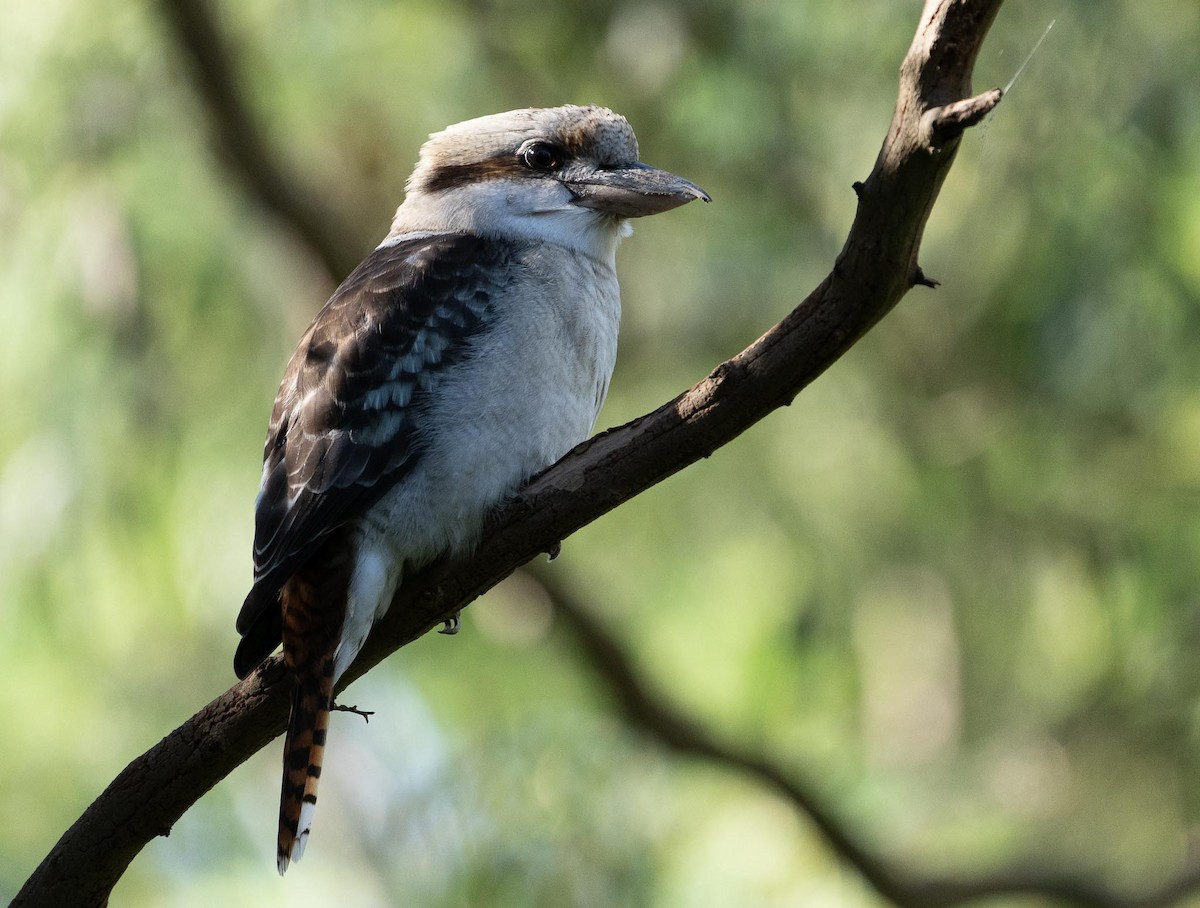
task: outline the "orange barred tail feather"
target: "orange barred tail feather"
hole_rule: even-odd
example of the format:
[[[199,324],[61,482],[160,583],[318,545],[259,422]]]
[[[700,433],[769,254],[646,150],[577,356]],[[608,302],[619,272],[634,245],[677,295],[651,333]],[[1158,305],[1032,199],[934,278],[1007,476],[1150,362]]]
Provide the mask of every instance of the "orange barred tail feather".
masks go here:
[[[333,659],[326,658],[318,675],[300,680],[294,687],[293,700],[283,753],[283,776],[278,829],[277,868],[282,877],[290,863],[301,859],[310,833],[315,808],[330,715],[333,681]]]
[[[284,745],[282,782],[277,849],[277,867],[282,876],[291,862],[301,859],[312,824],[324,754],[334,687],[335,656],[341,636],[354,557],[353,539],[349,532],[336,533],[285,583],[280,593],[283,651],[294,680],[292,706]]]

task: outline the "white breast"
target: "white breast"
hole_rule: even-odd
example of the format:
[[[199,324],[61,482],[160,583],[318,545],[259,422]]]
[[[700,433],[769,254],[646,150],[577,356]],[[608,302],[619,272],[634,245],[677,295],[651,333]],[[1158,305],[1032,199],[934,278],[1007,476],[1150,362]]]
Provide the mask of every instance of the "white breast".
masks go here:
[[[486,514],[529,479],[589,436],[606,394],[615,362],[620,311],[619,290],[613,265],[560,246],[531,243],[518,255],[515,268],[518,277],[504,296],[495,300],[496,322],[475,340],[466,359],[440,374],[419,423],[428,430],[426,450],[414,470],[359,520],[358,558],[335,675],[340,675],[353,659],[374,621],[384,613],[403,573],[448,551],[460,551],[475,543]]]
[[[589,435],[604,399],[615,360],[620,309],[618,285],[612,268],[558,246],[530,245],[517,260],[518,279],[504,297],[496,299],[497,322],[474,343],[466,361],[449,369],[433,394],[420,424],[430,427],[427,450],[413,475],[384,500],[389,533],[401,552],[426,557],[473,542],[481,517],[531,475],[549,465]]]

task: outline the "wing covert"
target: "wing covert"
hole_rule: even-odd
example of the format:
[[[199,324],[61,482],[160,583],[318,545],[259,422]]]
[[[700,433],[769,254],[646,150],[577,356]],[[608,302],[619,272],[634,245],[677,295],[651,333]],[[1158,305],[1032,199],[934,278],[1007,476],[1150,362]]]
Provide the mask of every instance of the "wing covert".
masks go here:
[[[356,268],[317,315],[290,360],[274,405],[264,452],[263,474],[256,507],[254,584],[238,617],[237,628],[244,635],[266,610],[277,609],[277,590],[332,531],[367,509],[419,462],[423,446],[420,422],[421,398],[443,369],[462,358],[475,335],[487,329],[493,297],[506,284],[509,250],[504,243],[468,235],[441,235],[410,240],[378,248]]]

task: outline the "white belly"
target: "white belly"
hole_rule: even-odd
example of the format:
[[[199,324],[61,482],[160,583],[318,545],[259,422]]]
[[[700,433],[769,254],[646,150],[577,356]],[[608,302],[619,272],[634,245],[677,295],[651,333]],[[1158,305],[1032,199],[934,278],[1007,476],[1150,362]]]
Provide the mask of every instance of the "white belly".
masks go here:
[[[467,359],[448,368],[431,390],[429,404],[417,423],[426,434],[425,451],[414,469],[359,520],[358,557],[334,674],[339,676],[364,642],[371,625],[386,611],[403,572],[445,553],[464,550],[475,542],[486,514],[537,472],[555,462],[590,434],[605,396],[615,361],[620,307],[616,276],[611,266],[558,246],[531,247],[522,262],[523,276],[506,296],[496,300],[497,321],[476,339]]]

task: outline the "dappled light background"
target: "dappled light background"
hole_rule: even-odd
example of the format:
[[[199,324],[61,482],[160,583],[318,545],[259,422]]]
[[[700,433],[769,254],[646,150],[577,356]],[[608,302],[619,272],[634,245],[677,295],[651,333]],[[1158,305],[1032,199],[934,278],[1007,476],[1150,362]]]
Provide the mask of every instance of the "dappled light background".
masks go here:
[[[968,875],[1013,865],[1059,870],[1134,890],[1178,874],[1200,844],[1200,6],[1193,0],[1008,2],[983,50],[975,87],[1007,84],[1053,19],[1054,27],[994,116],[967,135],[928,228],[921,264],[941,289],[916,288],[866,339],[794,402],[727,447],[568,539],[550,571],[618,637],[647,683],[712,731],[814,781],[849,825],[907,869]],[[0,901],[6,901],[75,818],[125,764],[232,682],[233,619],[249,583],[253,504],[269,407],[291,347],[334,283],[291,228],[253,202],[217,154],[183,57],[154,2],[50,0],[0,11],[0,676],[7,694],[0,760]],[[697,380],[788,312],[829,269],[855,213],[851,182],[868,174],[889,121],[898,71],[922,4],[893,0],[716,2],[252,2],[215,4],[245,96],[297,186],[333,211],[363,255],[384,235],[423,136],[453,121],[518,106],[597,102],[626,114],[638,131],[644,159],[698,181],[715,199],[640,224],[619,255],[625,308],[620,359],[600,428],[639,416]],[[883,905],[788,803],[731,770],[675,757],[623,722],[539,586],[527,577],[509,581],[467,610],[458,638],[428,637],[401,651],[342,696],[375,716],[335,715],[316,825],[305,860],[281,882],[273,867],[279,745],[245,763],[131,864],[114,905],[663,905]]]

